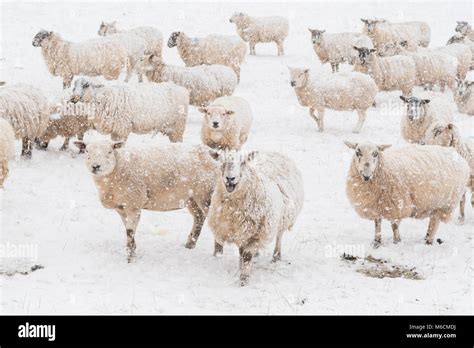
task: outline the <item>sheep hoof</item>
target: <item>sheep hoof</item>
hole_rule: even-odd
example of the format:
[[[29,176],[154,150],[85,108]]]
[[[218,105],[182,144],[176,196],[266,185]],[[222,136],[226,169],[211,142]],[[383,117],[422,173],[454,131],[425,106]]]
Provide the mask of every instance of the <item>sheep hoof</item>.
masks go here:
[[[273,255],[272,262],[273,263],[278,262],[276,261],[281,261],[281,255],[279,254],[275,255]]]
[[[360,129],[353,129],[352,132],[356,134],[360,133]]]
[[[395,244],[399,244],[401,241],[401,239],[394,239],[393,242]]]
[[[245,286],[249,284],[249,275],[241,275],[240,278],[240,285],[241,287]]]
[[[185,244],[185,246],[186,248],[191,249],[195,248],[196,244],[196,242],[191,240],[189,241]]]
[[[433,240],[429,239],[426,239],[425,242],[426,245],[432,245],[433,244]]]
[[[215,242],[214,254],[213,254],[216,258],[219,255],[223,255],[223,245],[216,243]]]
[[[457,220],[456,219],[456,224],[459,225],[464,225],[464,217],[459,216]]]
[[[59,150],[61,151],[65,151],[69,148],[65,147],[62,146],[62,148],[61,146]]]
[[[375,249],[380,247],[381,245],[381,241],[379,240],[374,240],[372,243],[372,247],[375,248]]]

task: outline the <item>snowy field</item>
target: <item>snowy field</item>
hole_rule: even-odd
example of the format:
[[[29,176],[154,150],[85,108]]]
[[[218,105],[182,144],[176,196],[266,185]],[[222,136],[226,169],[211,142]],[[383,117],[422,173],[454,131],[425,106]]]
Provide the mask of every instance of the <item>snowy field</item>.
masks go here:
[[[213,235],[206,225],[194,251],[183,248],[192,223],[188,210],[165,213],[144,211],[136,234],[137,258],[131,265],[126,262],[124,228],[118,214],[101,206],[92,178],[74,147],[66,152],[58,151],[63,139],[53,140],[47,152],[34,151],[32,160],[19,159],[21,142],[17,142],[17,158],[11,162],[10,175],[0,193],[0,228],[2,245],[31,245],[37,253],[37,259],[5,257],[0,259],[0,314],[345,314],[473,314],[473,209],[466,204],[466,225],[441,224],[437,235],[444,243],[427,246],[423,240],[429,220],[404,220],[401,225],[402,243],[394,246],[389,222],[382,225],[383,245],[376,250],[371,247],[374,231],[373,222],[357,217],[345,195],[345,181],[352,153],[343,143],[344,139],[357,141],[365,139],[380,143],[403,144],[400,134],[400,116],[403,109],[398,92],[380,93],[377,97],[378,107],[370,109],[362,132],[358,136],[350,132],[357,120],[356,113],[326,111],[326,131],[319,133],[306,108],[300,106],[290,85],[287,66],[305,66],[315,69],[322,68],[312,49],[308,27],[325,29],[329,32],[361,31],[362,25],[359,18],[384,17],[393,21],[424,20],[432,27],[431,47],[443,46],[454,31],[456,20],[472,21],[472,2],[327,2],[298,3],[238,3],[76,2],[67,4],[6,2],[0,5],[1,26],[0,79],[9,83],[24,82],[39,87],[53,100],[62,94],[62,80],[48,73],[39,49],[32,46],[32,38],[41,28],[59,32],[64,38],[77,41],[96,37],[100,22],[117,20],[120,27],[151,25],[162,30],[166,41],[172,31],[181,30],[192,36],[204,36],[210,33],[235,34],[235,29],[228,19],[236,9],[256,15],[283,15],[290,19],[290,34],[285,43],[286,56],[277,57],[275,44],[257,45],[257,56],[247,56],[242,68],[241,81],[234,94],[249,100],[254,112],[254,124],[245,149],[277,150],[293,158],[303,174],[305,183],[305,205],[293,231],[283,236],[283,262],[270,263],[273,243],[255,259],[249,287],[238,287],[238,252],[234,246],[226,246],[223,257],[213,257]],[[184,142],[199,143],[202,115],[191,107]],[[365,275],[381,267],[405,269],[415,277],[376,278]],[[145,147],[169,141],[162,136],[132,135],[127,146]],[[464,114],[456,114],[456,121],[465,136],[472,135],[473,119]],[[176,49],[164,47],[164,61],[182,65]],[[341,260],[343,251],[361,257],[356,261]],[[100,134],[89,132],[85,141],[100,139]],[[34,264],[45,267],[28,273]],[[386,260],[383,266],[376,259]]]

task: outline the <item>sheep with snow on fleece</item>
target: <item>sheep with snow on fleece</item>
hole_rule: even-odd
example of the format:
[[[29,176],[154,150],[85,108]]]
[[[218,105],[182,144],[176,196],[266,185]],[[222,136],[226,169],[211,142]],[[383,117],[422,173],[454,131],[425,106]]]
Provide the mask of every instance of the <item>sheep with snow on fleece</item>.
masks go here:
[[[218,64],[231,67],[237,75],[240,80],[240,67],[245,57],[247,49],[245,43],[238,37],[234,35],[210,35],[200,38],[191,38],[183,32],[174,32],[170,35],[167,46],[171,48],[176,47],[181,58],[186,66],[193,66],[205,64]]]
[[[430,145],[438,145],[448,147],[452,147],[468,162],[470,169],[470,178],[467,186],[471,189],[471,206],[474,206],[474,142],[472,138],[461,138],[458,128],[452,123],[441,122],[433,125],[429,130],[425,136],[424,143]],[[458,223],[463,225],[465,217],[464,211],[466,198],[464,193],[460,202],[460,214],[458,218]]]
[[[421,96],[415,97],[413,96],[408,98],[400,95],[400,99],[406,104],[406,113],[402,116],[401,125],[401,133],[403,138],[408,142],[421,144],[429,128],[434,124],[441,121],[452,122],[454,115],[454,103],[446,98],[441,96],[430,99],[425,99]]]
[[[40,30],[34,38],[32,44],[35,47],[41,47],[43,57],[50,73],[55,76],[61,76],[63,80],[63,89],[69,88],[75,75],[96,76],[102,76],[108,80],[115,80],[119,77],[123,67],[127,66],[128,60],[127,51],[121,43],[105,38],[94,39],[77,43],[64,40],[60,35],[51,31]]]
[[[283,44],[289,32],[289,24],[286,18],[278,16],[254,17],[241,12],[235,12],[229,20],[231,23],[235,23],[238,35],[246,42],[248,42],[250,47],[250,55],[256,55],[255,47],[257,43],[262,43],[275,42],[278,49],[278,56],[284,55],[284,49]]]
[[[310,115],[317,123],[320,131],[324,131],[324,113],[326,108],[335,110],[356,111],[358,115],[359,119],[356,125],[353,129],[353,133],[359,133],[364,123],[367,111],[373,104],[378,91],[376,83],[370,76],[357,72],[339,73],[335,73],[328,76],[324,74],[310,74],[309,69],[301,68],[289,68],[290,72],[291,85],[294,89],[300,105],[309,107]]]
[[[447,54],[457,59],[458,64],[457,69],[457,79],[465,79],[466,75],[470,68],[472,60],[472,54],[473,56],[471,49],[467,45],[459,43],[455,43],[435,49],[437,50],[435,51]]]
[[[14,154],[14,148],[15,134],[13,128],[7,120],[0,118],[0,188],[4,188],[3,187],[4,182],[7,177],[9,172],[9,168],[8,163],[13,158]]]
[[[416,81],[416,66],[414,60],[406,56],[399,55],[388,57],[377,57],[375,49],[370,49],[363,47],[357,47],[353,47],[359,52],[354,66],[354,70],[370,75],[374,80],[379,90],[384,91],[401,90],[404,96],[410,96],[415,85]]]
[[[447,222],[462,196],[469,178],[469,167],[465,160],[453,149],[437,146],[410,145],[395,149],[385,150],[391,145],[377,145],[370,143],[357,143],[345,142],[347,146],[355,151],[349,170],[346,185],[346,193],[353,208],[360,217],[375,221],[375,231],[374,246],[379,247],[382,241],[381,232],[382,218],[391,221],[394,243],[400,243],[399,225],[402,219],[409,217],[419,219],[430,218],[428,230],[425,238],[426,244],[432,244],[434,240],[440,221]]]
[[[472,55],[471,63],[469,67],[470,71],[474,69],[474,41],[469,40],[466,36],[465,36],[461,34],[457,33],[454,35],[448,40],[447,45],[450,45],[456,43],[464,44],[464,45],[468,46],[471,51]]]
[[[455,31],[460,34],[464,36],[471,41],[474,42],[474,31],[473,31],[471,26],[468,22],[464,21],[457,21],[457,24],[455,28]]]
[[[373,48],[373,44],[369,37],[360,33],[344,32],[346,33],[325,33],[325,30],[310,29],[308,28],[311,34],[311,38],[314,50],[322,64],[329,63],[331,64],[332,72],[339,72],[339,64],[346,62],[353,65],[357,56],[357,51],[353,48],[354,46],[361,47]]]
[[[87,109],[91,111],[89,118],[93,125],[95,130],[103,134],[110,134],[112,140],[127,140],[129,133],[144,134],[160,132],[167,136],[171,142],[181,142],[186,124],[189,100],[189,93],[186,89],[171,82],[159,83],[144,83],[133,85],[98,85],[85,78],[79,78],[75,82],[70,101],[74,103],[81,102],[90,104]]]
[[[250,130],[252,122],[252,111],[247,101],[243,98],[231,96],[218,98],[211,104],[205,107],[199,108],[199,111],[204,114],[204,120],[201,131],[201,138],[203,143],[211,148],[233,150],[239,150],[247,140]]]
[[[190,104],[200,106],[207,105],[215,99],[222,96],[231,95],[234,91],[238,83],[238,79],[236,74],[230,67],[222,65],[202,65],[190,67],[184,67],[173,65],[169,65],[162,62],[161,58],[154,54],[142,56],[137,68],[146,75],[148,80],[154,82],[165,82],[170,81],[187,89],[190,94]]]
[[[129,63],[126,80],[127,83],[131,77],[133,72],[136,71],[135,67],[145,53],[152,54],[161,60],[162,55],[163,37],[162,33],[158,29],[151,27],[139,27],[127,30],[120,30],[116,28],[116,21],[108,23],[102,22],[99,28],[98,33],[99,36],[106,36],[110,39],[115,40],[123,45],[126,49],[128,54]],[[142,74],[138,74],[138,79],[141,83],[143,79]]]
[[[248,284],[250,274],[252,257],[276,236],[276,242],[273,254],[273,262],[281,259],[281,243],[283,232],[291,230],[303,206],[304,194],[304,188],[301,174],[292,160],[281,154],[274,152],[258,153],[254,151],[247,154],[235,151],[220,151],[216,152],[212,149],[214,157],[221,163],[221,171],[218,175],[217,181],[208,217],[208,224],[215,236],[216,245],[223,245],[228,242],[234,244],[239,248],[240,258],[240,282],[242,286]]]
[[[455,95],[455,101],[458,107],[459,112],[468,114],[469,115],[474,115],[474,81],[470,81],[464,80],[466,81],[458,81],[458,86]]]
[[[6,84],[0,88],[0,117],[9,122],[15,133],[15,137],[22,140],[22,156],[27,157],[31,157],[32,146],[32,141],[42,135],[46,129],[48,124],[49,116],[51,112],[51,106],[48,100],[40,90],[27,84]]]
[[[98,142],[85,144],[81,142],[74,143],[81,148],[85,148],[87,157],[85,161],[88,169],[92,174],[102,205],[108,209],[114,209],[121,217],[126,230],[127,240],[127,258],[130,263],[134,258],[136,246],[134,237],[136,232],[142,210],[159,211],[171,211],[187,207],[193,218],[193,226],[186,244],[186,248],[194,248],[199,236],[211,203],[211,196],[215,186],[215,180],[219,167],[209,154],[209,149],[202,145],[185,145],[177,143],[136,149],[121,149],[124,143],[105,140]]]

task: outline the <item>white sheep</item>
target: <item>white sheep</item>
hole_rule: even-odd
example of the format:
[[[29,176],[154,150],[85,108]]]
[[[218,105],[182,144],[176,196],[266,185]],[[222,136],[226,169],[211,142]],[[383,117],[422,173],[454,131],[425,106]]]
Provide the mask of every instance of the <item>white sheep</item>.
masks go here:
[[[0,117],[0,188],[4,188],[3,187],[4,182],[7,177],[9,172],[9,168],[8,163],[13,158],[14,154],[15,136],[13,128],[8,121]]]
[[[455,31],[460,34],[464,36],[471,41],[474,42],[474,31],[473,31],[471,26],[468,22],[464,21],[457,21],[457,24],[455,28]]]
[[[137,69],[145,74],[149,82],[172,82],[185,88],[190,92],[190,104],[200,106],[208,104],[218,97],[229,95],[233,93],[238,83],[238,78],[234,71],[230,67],[222,65],[203,65],[188,67],[184,67],[165,64],[160,57],[153,55],[144,55],[137,66]]]
[[[335,73],[328,76],[324,74],[310,74],[309,69],[301,68],[289,68],[291,81],[290,84],[294,89],[300,105],[309,107],[310,115],[318,124],[319,131],[324,131],[324,113],[326,108],[338,110],[356,111],[359,118],[357,123],[353,130],[354,134],[360,132],[365,120],[367,110],[374,104],[375,97],[378,91],[376,84],[370,76],[357,72],[339,73]]]
[[[32,43],[34,47],[41,47],[43,57],[50,73],[55,76],[61,76],[63,80],[63,89],[69,88],[75,75],[98,76],[102,76],[108,80],[113,80],[118,79],[123,67],[127,66],[128,60],[127,51],[121,43],[105,38],[94,39],[78,43],[63,40],[59,34],[49,31],[41,30],[34,38]]]
[[[135,67],[145,53],[153,55],[161,60],[162,55],[163,37],[162,33],[158,29],[151,27],[139,27],[127,30],[118,30],[116,27],[116,21],[108,23],[102,22],[99,28],[98,33],[99,36],[106,36],[110,39],[116,40],[126,48],[128,55],[129,63],[129,67],[125,81],[128,82],[130,79],[133,71],[136,71]],[[142,74],[138,74],[138,79],[141,83],[143,79]]]
[[[468,114],[469,115],[474,115],[474,81],[465,81],[458,81],[458,86],[455,95],[455,101],[458,107],[459,112]]]
[[[409,145],[401,148],[384,150],[391,145],[377,145],[369,143],[355,143],[345,142],[347,146],[355,151],[349,170],[346,185],[346,192],[352,206],[360,217],[375,221],[375,231],[374,246],[378,247],[382,243],[381,230],[382,218],[391,221],[394,243],[400,243],[399,224],[403,218],[430,219],[428,230],[425,239],[427,244],[433,243],[440,221],[447,222],[462,196],[469,177],[469,167],[464,159],[452,149],[436,146]]]
[[[325,30],[312,29],[308,28],[311,34],[311,38],[314,50],[322,64],[329,63],[331,64],[332,72],[338,72],[340,63],[354,64],[357,57],[357,51],[352,47],[356,46],[359,47],[374,48],[370,38],[364,34],[347,32],[343,33],[325,33]]]
[[[453,123],[439,122],[441,123],[434,124],[428,131],[424,139],[424,143],[430,145],[437,145],[449,147],[453,147],[467,162],[470,168],[470,179],[467,186],[471,189],[471,206],[474,206],[474,140],[471,138],[461,138],[457,127]],[[466,198],[464,193],[460,203],[460,214],[458,218],[458,224],[464,224],[465,215],[464,211]]]
[[[202,143],[212,148],[235,150],[239,150],[247,140],[250,130],[252,122],[252,111],[247,101],[243,98],[231,96],[217,98],[214,102],[208,106],[199,108],[199,111],[205,115],[201,131]]]
[[[31,157],[32,141],[42,135],[46,129],[48,124],[49,116],[51,112],[51,105],[48,100],[41,91],[34,87],[24,84],[16,84],[10,85],[8,84],[0,88],[0,117],[8,121],[11,125],[15,133],[15,137],[22,140],[22,156],[27,157]]]
[[[240,12],[235,12],[229,20],[231,23],[235,23],[238,35],[246,42],[248,42],[250,47],[250,55],[256,55],[255,47],[257,43],[262,43],[275,42],[278,49],[278,55],[284,55],[284,49],[283,44],[289,32],[289,24],[286,18],[278,16],[256,17],[250,16],[247,14]]]
[[[436,51],[447,54],[457,59],[457,78],[462,80],[465,79],[471,65],[473,57],[471,56],[473,55],[471,49],[467,45],[459,43],[454,43],[446,46],[440,47],[436,49]]]
[[[208,217],[208,224],[214,234],[216,243],[221,246],[225,243],[231,243],[238,246],[240,255],[240,282],[242,286],[248,284],[252,257],[276,236],[276,241],[273,257],[274,262],[281,259],[281,242],[283,233],[292,228],[303,206],[304,194],[303,180],[300,172],[292,160],[281,154],[275,152],[259,153],[255,151],[245,154],[234,151],[214,152],[215,158],[221,162],[221,171],[218,175],[217,181]]]
[[[468,46],[471,51],[472,55],[471,63],[469,69],[472,70],[474,69],[474,41],[469,40],[466,36],[465,36],[461,34],[457,33],[454,35],[448,40],[447,45],[458,43]]]
[[[186,66],[193,66],[205,64],[218,64],[228,66],[232,68],[240,80],[240,67],[245,57],[247,49],[245,44],[239,37],[232,35],[211,35],[201,38],[190,38],[183,32],[174,32],[170,35],[167,46],[171,48],[176,46],[180,56]]]
[[[218,166],[210,156],[208,147],[200,145],[192,146],[180,144],[170,144],[137,149],[120,149],[124,143],[107,140],[94,143],[85,144],[81,142],[74,143],[81,148],[86,148],[86,164],[88,169],[92,174],[102,205],[106,208],[115,210],[121,217],[126,230],[127,240],[127,255],[129,263],[133,259],[136,247],[134,237],[140,217],[141,210],[162,211],[171,211],[187,207],[193,217],[194,223],[186,244],[186,248],[194,248],[205,220],[211,201],[211,196],[214,189]]]
[[[89,119],[97,131],[103,134],[111,134],[111,140],[126,140],[130,133],[143,134],[160,132],[168,136],[171,142],[181,142],[186,124],[189,100],[189,94],[186,89],[171,82],[161,83],[144,83],[133,85],[97,85],[84,78],[79,78],[75,82],[70,102],[82,102],[90,104],[88,108],[91,112]]]
[[[429,128],[434,124],[441,121],[452,122],[454,113],[454,107],[452,102],[446,98],[440,96],[430,99],[424,99],[421,97],[408,97],[400,96],[400,99],[407,105],[406,114],[402,115],[401,126],[401,135],[407,142],[421,144]]]
[[[368,74],[373,78],[379,90],[384,91],[401,90],[404,96],[410,96],[415,85],[416,81],[416,67],[413,59],[406,56],[399,55],[388,57],[377,57],[375,49],[362,48],[358,47],[354,47],[358,52],[358,57],[354,66],[354,70]]]

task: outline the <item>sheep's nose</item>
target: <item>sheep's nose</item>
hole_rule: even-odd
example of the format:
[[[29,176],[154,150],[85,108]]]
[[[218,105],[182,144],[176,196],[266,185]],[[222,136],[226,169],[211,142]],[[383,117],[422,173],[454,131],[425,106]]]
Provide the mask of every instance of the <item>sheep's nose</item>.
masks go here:
[[[97,172],[100,168],[101,166],[96,164],[91,166],[93,172]]]
[[[218,122],[213,122],[213,126],[214,128],[218,128],[219,124]]]
[[[232,23],[232,19],[229,19],[229,22]]]
[[[296,86],[296,82],[295,81],[291,81],[290,84],[292,87]]]
[[[226,177],[226,179],[227,181],[232,183],[233,182],[235,181],[235,177]]]

